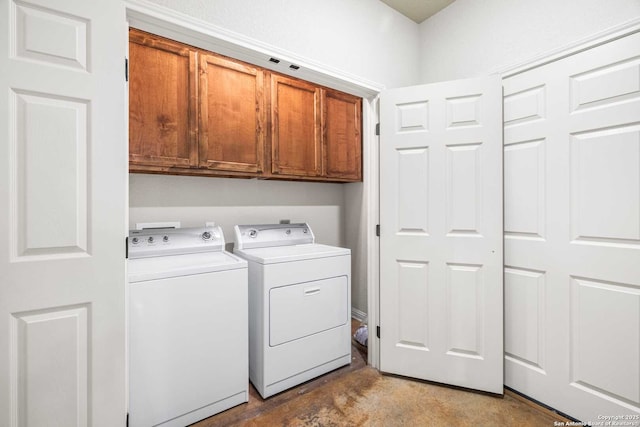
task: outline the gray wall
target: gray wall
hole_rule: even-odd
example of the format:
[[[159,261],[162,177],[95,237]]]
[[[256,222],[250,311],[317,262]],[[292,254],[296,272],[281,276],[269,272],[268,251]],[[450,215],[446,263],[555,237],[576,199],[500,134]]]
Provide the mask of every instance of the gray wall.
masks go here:
[[[221,225],[227,242],[233,242],[233,225],[252,223],[276,223],[285,218],[293,222],[308,222],[317,237],[317,242],[331,245],[344,246],[344,192],[341,184],[309,183],[256,180],[137,174],[130,174],[130,209],[129,224],[133,229],[138,222],[153,222],[175,220],[181,221],[182,226],[202,226],[207,222],[214,222]]]

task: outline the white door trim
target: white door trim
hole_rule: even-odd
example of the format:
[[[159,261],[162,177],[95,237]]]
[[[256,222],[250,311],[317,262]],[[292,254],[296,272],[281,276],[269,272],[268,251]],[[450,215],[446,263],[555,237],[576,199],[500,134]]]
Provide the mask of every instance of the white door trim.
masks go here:
[[[491,73],[500,74],[504,79],[547,64],[589,49],[612,41],[640,31],[640,17],[636,17],[619,25],[614,26],[608,29],[596,33],[563,46],[532,57],[522,62],[495,69]]]
[[[125,4],[127,20],[131,26],[139,29],[251,63],[284,74],[300,78],[366,98],[376,96],[385,86],[308,59],[289,51],[224,28],[166,7],[144,0],[127,0]],[[281,60],[276,64],[268,60],[272,57]],[[301,67],[294,71],[288,67],[293,64]]]
[[[368,363],[375,368],[379,368],[380,341],[376,334],[376,325],[380,324],[379,318],[380,274],[380,239],[376,234],[376,224],[380,224],[380,204],[379,200],[380,190],[379,159],[379,142],[380,136],[375,133],[376,125],[380,122],[379,109],[379,95],[366,103],[369,116],[368,137],[364,138],[368,142],[364,149],[363,159],[366,163],[364,169],[370,171],[364,178],[368,180],[364,190],[367,195],[367,265],[368,335]]]

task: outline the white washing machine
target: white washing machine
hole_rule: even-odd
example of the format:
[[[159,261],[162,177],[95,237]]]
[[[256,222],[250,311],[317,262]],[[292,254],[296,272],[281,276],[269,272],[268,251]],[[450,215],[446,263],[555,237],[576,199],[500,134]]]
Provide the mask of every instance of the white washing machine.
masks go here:
[[[130,231],[128,247],[129,311],[129,425],[133,427],[164,426],[185,426],[239,404],[248,401],[248,363],[247,262],[224,250],[224,237],[219,227]]]
[[[248,261],[249,277],[249,377],[258,392],[265,398],[351,362],[350,318],[351,256],[348,249],[314,243],[314,236],[310,227],[304,223],[299,224],[235,225],[235,253]]]

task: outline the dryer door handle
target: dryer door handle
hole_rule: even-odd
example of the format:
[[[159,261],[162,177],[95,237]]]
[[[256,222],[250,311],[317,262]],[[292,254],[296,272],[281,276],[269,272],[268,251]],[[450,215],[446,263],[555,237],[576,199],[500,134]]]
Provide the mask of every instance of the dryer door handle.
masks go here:
[[[305,296],[310,296],[318,294],[320,291],[320,287],[315,287],[311,288],[306,288],[304,291]]]

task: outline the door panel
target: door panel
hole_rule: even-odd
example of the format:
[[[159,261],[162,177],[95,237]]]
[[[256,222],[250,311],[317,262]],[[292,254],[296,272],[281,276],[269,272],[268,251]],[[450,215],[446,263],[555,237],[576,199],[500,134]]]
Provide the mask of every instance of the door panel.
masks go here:
[[[199,90],[201,110],[200,116],[199,166],[213,169],[256,173],[262,172],[265,140],[265,112],[263,88],[264,72],[256,68],[221,57],[202,53],[200,57],[200,85]]]
[[[18,419],[26,425],[49,425],[54,422],[59,425],[85,425],[87,418],[90,375],[88,371],[89,363],[89,328],[88,324],[90,309],[86,304],[73,307],[59,307],[41,312],[13,313],[11,321],[16,347],[13,355],[18,362],[17,376],[12,379],[13,385],[24,392],[16,402],[19,408]],[[51,366],[55,366],[55,370],[50,370]]]
[[[10,96],[17,126],[11,149],[15,156],[12,161],[16,178],[16,189],[11,201],[17,209],[14,226],[16,231],[16,245],[12,247],[12,259],[19,260],[38,255],[51,255],[88,254],[90,237],[88,222],[87,160],[88,144],[88,101],[83,99],[63,98],[56,95],[13,89]],[[51,135],[57,136],[53,141]]]
[[[502,372],[502,209],[501,88],[498,76],[391,90],[381,94],[381,370],[388,372],[502,394],[503,377]]]
[[[197,63],[196,52],[185,45],[131,28],[129,32],[130,82],[129,113],[129,157],[133,170],[139,165],[169,167],[180,166],[184,167],[197,166],[197,136],[195,130],[197,126]]]
[[[428,188],[429,178],[428,168],[429,162],[429,152],[427,146],[417,148],[398,148],[395,154],[398,167],[397,186],[398,198],[397,213],[397,232],[402,233],[419,234],[428,235],[429,212],[428,207],[428,192],[419,190]]]
[[[4,237],[0,250],[0,399],[0,426],[62,425],[67,426],[112,426],[125,424],[125,379],[124,252],[126,187],[125,76],[126,31],[123,5],[117,2],[87,2],[79,0],[0,0],[0,80],[0,175],[0,229]]]
[[[323,89],[323,175],[329,178],[347,179],[358,181],[362,181],[362,98],[327,89]]]
[[[507,326],[505,342],[505,373],[507,385],[580,420],[598,422],[598,416],[631,414],[640,416],[640,207],[640,34],[636,33],[514,76],[504,80],[505,94],[505,309]]]
[[[320,88],[309,83],[272,73],[271,78],[272,161],[272,173],[284,175],[303,176],[318,176],[322,173],[321,121],[321,92]]]

